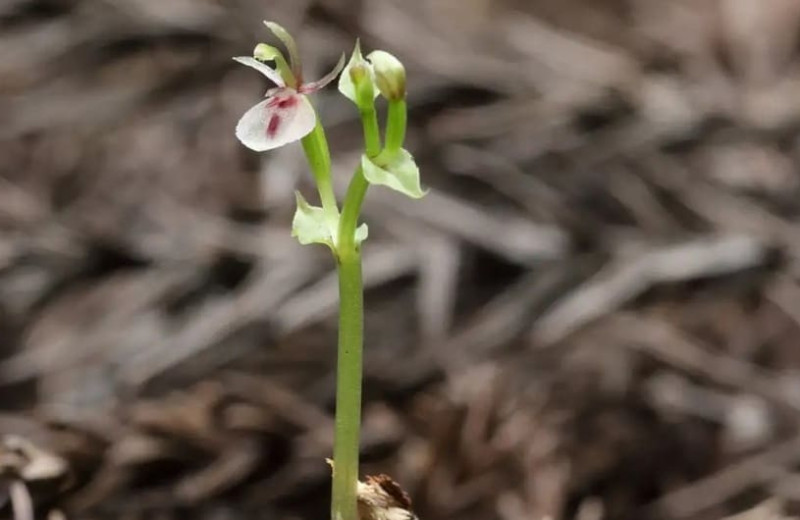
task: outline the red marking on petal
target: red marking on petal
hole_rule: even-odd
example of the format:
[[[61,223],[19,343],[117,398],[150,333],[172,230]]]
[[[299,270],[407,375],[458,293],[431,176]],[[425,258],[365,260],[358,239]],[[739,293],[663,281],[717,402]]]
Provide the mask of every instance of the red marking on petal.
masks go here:
[[[269,138],[274,138],[279,128],[281,122],[281,118],[278,114],[273,114],[270,118],[266,129],[266,133]]]
[[[268,103],[269,108],[275,108],[284,109],[293,107],[297,105],[298,101],[297,96],[273,96]]]
[[[290,97],[283,99],[280,100],[277,106],[282,109],[287,108],[293,107],[297,105],[297,98],[293,96],[294,97]]]

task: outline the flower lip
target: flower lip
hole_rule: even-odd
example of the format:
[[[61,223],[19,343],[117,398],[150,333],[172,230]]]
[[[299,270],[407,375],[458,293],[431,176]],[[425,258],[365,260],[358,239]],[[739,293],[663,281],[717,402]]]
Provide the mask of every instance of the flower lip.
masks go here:
[[[301,139],[311,132],[316,124],[316,116],[315,111],[306,97],[289,88],[284,88],[274,95],[265,99],[248,110],[242,117],[236,127],[236,135],[243,144],[254,151],[266,151]]]

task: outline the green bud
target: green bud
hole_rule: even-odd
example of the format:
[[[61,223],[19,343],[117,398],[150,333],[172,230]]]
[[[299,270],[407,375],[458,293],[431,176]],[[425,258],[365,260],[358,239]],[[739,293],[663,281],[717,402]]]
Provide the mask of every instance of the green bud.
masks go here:
[[[374,85],[374,73],[372,69],[372,65],[364,59],[361,53],[359,41],[357,41],[350,59],[339,78],[338,88],[343,95],[355,103],[359,106],[368,106],[373,102],[378,93]]]
[[[377,86],[381,94],[388,100],[400,100],[405,98],[406,92],[406,74],[403,64],[394,56],[387,52],[380,50],[376,50],[369,54],[367,58],[373,66],[374,73]]]
[[[348,74],[350,75],[350,79],[356,88],[363,82],[369,78],[369,70],[365,63],[357,63],[353,65],[349,69]]]
[[[374,91],[374,87],[370,71],[366,63],[356,63],[349,69],[349,74],[355,90],[356,104],[360,107],[366,107],[371,106],[375,98]]]

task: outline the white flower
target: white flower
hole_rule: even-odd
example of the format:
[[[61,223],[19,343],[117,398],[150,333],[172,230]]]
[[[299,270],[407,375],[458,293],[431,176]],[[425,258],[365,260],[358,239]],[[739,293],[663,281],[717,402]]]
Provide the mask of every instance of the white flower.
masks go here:
[[[316,124],[316,113],[306,95],[321,89],[335,78],[344,66],[344,55],[335,68],[320,80],[292,87],[288,86],[286,81],[279,71],[252,57],[234,57],[236,61],[259,71],[277,86],[267,91],[265,99],[248,110],[238,122],[235,133],[238,139],[246,146],[255,151],[266,151],[303,138],[313,130]],[[293,78],[292,83],[299,83],[301,78]],[[293,62],[293,69],[298,65]]]

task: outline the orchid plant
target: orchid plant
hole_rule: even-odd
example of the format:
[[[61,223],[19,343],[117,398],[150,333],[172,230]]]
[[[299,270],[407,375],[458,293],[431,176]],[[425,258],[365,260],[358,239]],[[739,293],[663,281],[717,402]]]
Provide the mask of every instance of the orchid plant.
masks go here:
[[[405,68],[399,60],[387,52],[377,50],[364,57],[357,41],[347,66],[343,55],[332,71],[317,81],[304,83],[298,49],[293,37],[275,22],[264,22],[285,48],[289,59],[276,47],[263,43],[256,45],[252,56],[236,57],[236,61],[259,71],[276,85],[267,91],[264,99],[246,112],[237,124],[236,137],[248,148],[260,152],[301,140],[317,189],[321,206],[313,206],[297,191],[296,196],[297,209],[293,219],[292,234],[303,244],[324,244],[330,249],[336,262],[339,281],[339,323],[335,430],[331,516],[333,520],[358,520],[357,495],[359,490],[372,488],[358,483],[359,440],[361,415],[363,330],[363,296],[361,246],[368,234],[366,224],[358,225],[361,209],[368,187],[372,184],[385,186],[412,198],[420,198],[426,193],[420,186],[419,171],[411,154],[403,148],[407,121]],[[357,106],[363,130],[364,150],[351,178],[340,208],[333,189],[330,154],[324,129],[309,97],[338,77],[338,90]],[[387,100],[387,113],[384,131],[380,129],[375,102],[379,95]],[[408,509],[395,508],[394,516]]]

